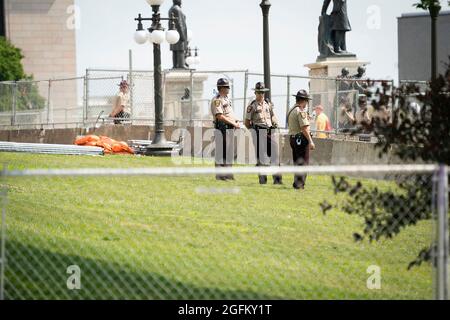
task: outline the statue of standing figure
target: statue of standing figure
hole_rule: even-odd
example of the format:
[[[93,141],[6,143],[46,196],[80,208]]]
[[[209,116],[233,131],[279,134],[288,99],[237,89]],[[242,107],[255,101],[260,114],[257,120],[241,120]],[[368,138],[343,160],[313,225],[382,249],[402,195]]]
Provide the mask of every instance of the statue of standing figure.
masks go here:
[[[173,69],[188,69],[188,66],[186,64],[186,53],[188,46],[188,38],[186,21],[186,17],[181,8],[182,4],[182,0],[173,0],[173,5],[169,11],[169,17],[175,18],[175,25],[176,29],[180,35],[180,39],[178,43],[170,45],[170,49],[173,53]]]
[[[347,8],[347,0],[333,0],[333,8],[331,16],[327,15],[327,10],[332,0],[324,0],[321,16],[319,30],[319,49],[322,58],[333,56],[354,56],[354,54],[347,52],[346,33],[352,30],[348,17]]]

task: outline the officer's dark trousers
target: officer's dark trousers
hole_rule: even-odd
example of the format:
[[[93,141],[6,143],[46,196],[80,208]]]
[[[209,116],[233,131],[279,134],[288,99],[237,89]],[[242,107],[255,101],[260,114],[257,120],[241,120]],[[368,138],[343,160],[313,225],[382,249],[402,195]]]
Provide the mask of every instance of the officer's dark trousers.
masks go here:
[[[215,167],[232,167],[234,160],[234,130],[231,129],[227,130],[221,130],[215,129]],[[217,175],[215,179],[223,180],[230,179],[234,179],[233,175]]]
[[[294,136],[290,136],[290,145],[292,149],[293,159],[294,165],[298,166],[302,166],[309,165],[309,160],[310,152],[309,145],[305,137],[304,139],[303,137],[301,145],[297,145],[297,140]],[[307,174],[303,175],[295,175],[294,180],[294,185],[298,188],[304,188],[306,182]]]
[[[255,127],[253,139],[256,144],[256,150],[257,166],[264,166],[277,165],[279,164],[278,157],[278,146],[276,142],[272,140],[272,130],[268,129]],[[272,180],[276,183],[282,183],[282,175],[274,175]],[[261,175],[260,174],[259,179],[261,183],[265,183],[267,180],[267,176]]]

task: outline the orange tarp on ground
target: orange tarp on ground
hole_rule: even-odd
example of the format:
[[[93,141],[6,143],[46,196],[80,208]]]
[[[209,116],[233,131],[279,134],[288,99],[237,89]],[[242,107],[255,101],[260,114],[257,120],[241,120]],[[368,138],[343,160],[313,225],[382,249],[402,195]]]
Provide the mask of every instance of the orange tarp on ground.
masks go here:
[[[134,150],[128,146],[128,144],[122,141],[117,141],[105,136],[88,135],[88,136],[79,137],[75,142],[76,145],[85,146],[95,146],[103,148],[106,154],[134,154]]]

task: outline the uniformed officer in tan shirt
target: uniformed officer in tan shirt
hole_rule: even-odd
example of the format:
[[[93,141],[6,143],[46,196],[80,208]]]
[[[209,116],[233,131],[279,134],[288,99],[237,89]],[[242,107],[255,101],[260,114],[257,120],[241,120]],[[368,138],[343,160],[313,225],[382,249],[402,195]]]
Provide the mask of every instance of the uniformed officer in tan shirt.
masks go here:
[[[265,98],[265,92],[269,91],[262,82],[258,82],[254,88],[256,99],[251,102],[247,108],[246,113],[245,126],[249,129],[253,129],[254,144],[256,145],[256,150],[257,166],[269,166],[273,160],[277,160],[277,153],[278,147],[275,141],[272,141],[272,131],[278,127],[278,120],[274,112],[274,107],[272,103]],[[274,175],[273,180],[274,184],[282,184],[282,175]],[[267,176],[259,175],[259,184],[267,184]]]
[[[226,79],[222,78],[217,81],[218,94],[211,100],[211,111],[214,121],[215,129],[215,163],[216,167],[231,167],[234,160],[234,136],[232,130],[241,128],[239,122],[235,116],[232,107],[231,101],[228,97],[230,89],[230,82]],[[234,180],[233,175],[217,175],[216,180]]]
[[[290,144],[292,151],[294,165],[301,166],[309,164],[310,150],[314,150],[315,146],[310,133],[310,126],[307,108],[311,98],[306,90],[301,90],[295,95],[296,99],[296,105],[288,112],[288,126],[289,130]],[[304,189],[307,175],[295,175],[293,187],[296,189]]]

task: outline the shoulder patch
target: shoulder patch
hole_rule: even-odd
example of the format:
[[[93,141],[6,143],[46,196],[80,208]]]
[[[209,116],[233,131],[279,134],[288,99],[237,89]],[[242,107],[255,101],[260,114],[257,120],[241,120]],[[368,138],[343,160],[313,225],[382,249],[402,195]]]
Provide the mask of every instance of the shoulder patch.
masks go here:
[[[252,109],[253,109],[252,105],[251,105],[247,107],[247,113],[251,113]]]
[[[221,105],[221,101],[217,99],[217,100],[214,101],[214,103],[215,107],[219,107]]]

